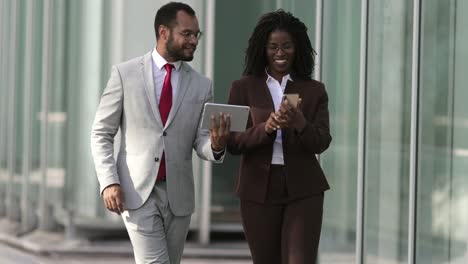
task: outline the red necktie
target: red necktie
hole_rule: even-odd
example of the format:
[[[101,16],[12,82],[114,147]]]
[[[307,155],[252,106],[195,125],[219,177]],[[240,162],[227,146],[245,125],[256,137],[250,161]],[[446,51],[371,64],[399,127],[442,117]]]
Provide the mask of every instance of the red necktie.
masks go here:
[[[165,125],[172,105],[172,96],[171,75],[171,71],[174,66],[171,64],[164,65],[167,72],[164,81],[161,93],[159,104],[159,110],[161,118],[163,125]],[[163,152],[158,173],[157,180],[165,180],[166,178],[165,153]]]

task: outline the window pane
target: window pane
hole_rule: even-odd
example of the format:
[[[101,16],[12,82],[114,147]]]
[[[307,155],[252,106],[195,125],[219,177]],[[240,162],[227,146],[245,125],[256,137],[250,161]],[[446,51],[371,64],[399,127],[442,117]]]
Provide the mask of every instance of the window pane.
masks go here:
[[[368,69],[367,98],[366,158],[365,163],[366,182],[365,201],[365,263],[406,263],[407,255],[408,204],[409,160],[410,143],[411,77],[412,19],[412,10],[411,1],[402,0],[390,1],[369,1]]]
[[[468,141],[466,136],[468,132],[468,108],[465,100],[468,96],[466,85],[468,79],[466,74],[468,54],[466,48],[468,44],[468,31],[464,28],[468,27],[468,20],[464,14],[468,11],[468,3],[464,1],[445,1],[429,0],[423,2],[422,11],[421,64],[420,112],[419,135],[418,185],[417,250],[417,263],[466,263],[465,257],[467,246],[468,222],[468,178],[465,173],[468,169]]]
[[[325,84],[329,97],[330,124],[333,140],[331,146],[321,157],[321,162],[332,190],[325,193],[324,215],[320,253],[320,263],[355,263],[356,215],[356,205],[358,136],[359,94],[360,28],[360,0],[344,1],[334,0],[324,2],[322,50],[317,52],[321,55],[322,67],[322,79]]]

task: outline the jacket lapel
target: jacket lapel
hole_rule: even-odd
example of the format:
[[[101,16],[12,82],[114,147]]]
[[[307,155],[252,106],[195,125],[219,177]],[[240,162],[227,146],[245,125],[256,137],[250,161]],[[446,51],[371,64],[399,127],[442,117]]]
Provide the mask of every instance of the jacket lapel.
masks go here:
[[[292,94],[297,93],[301,98],[301,90],[299,89],[298,88],[296,84],[297,81],[292,81],[288,80],[285,89],[284,93],[287,94]]]
[[[143,78],[145,85],[145,90],[154,116],[157,124],[161,127],[163,127],[162,121],[160,115],[156,100],[156,96],[154,84],[153,71],[153,66],[151,52],[150,52],[143,56],[142,65],[142,70]]]
[[[179,79],[176,98],[173,100],[173,104],[169,113],[168,119],[165,126],[168,127],[174,119],[176,115],[186,93],[189,87],[191,80],[190,67],[184,62],[182,62]]]

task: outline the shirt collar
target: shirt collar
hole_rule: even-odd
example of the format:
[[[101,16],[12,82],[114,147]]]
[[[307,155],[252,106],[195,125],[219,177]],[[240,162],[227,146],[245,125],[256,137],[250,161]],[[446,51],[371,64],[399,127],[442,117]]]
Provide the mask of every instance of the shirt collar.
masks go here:
[[[159,70],[161,70],[164,66],[164,65],[168,63],[157,51],[156,49],[157,48],[153,49],[152,56],[153,61]],[[176,71],[179,71],[182,63],[181,61],[177,61],[170,64],[173,64]]]
[[[267,78],[266,82],[268,83],[270,81],[276,80],[275,78],[270,75],[269,74],[267,70],[267,68],[265,68],[265,72],[267,76]],[[293,80],[291,76],[289,75],[291,74],[286,74],[288,75],[283,76],[282,81],[281,83],[285,82],[287,80],[293,82]]]

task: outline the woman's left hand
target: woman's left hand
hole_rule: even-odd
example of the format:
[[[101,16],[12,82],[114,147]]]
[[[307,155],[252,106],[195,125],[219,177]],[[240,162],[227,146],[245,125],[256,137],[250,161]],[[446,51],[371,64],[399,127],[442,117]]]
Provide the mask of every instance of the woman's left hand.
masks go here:
[[[300,108],[300,105],[302,100],[300,97],[298,100],[297,106],[291,108],[291,112],[293,113],[293,117],[291,121],[291,127],[292,127],[298,131],[302,131],[304,128],[306,124],[306,121],[304,116]]]
[[[279,123],[281,124],[281,127],[288,127],[293,128],[299,131],[302,131],[306,124],[306,121],[301,110],[300,111],[301,98],[299,98],[298,103],[296,107],[290,105],[287,99],[284,99],[281,104],[277,114]]]

